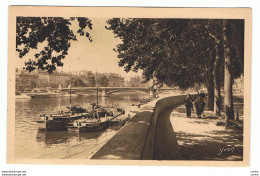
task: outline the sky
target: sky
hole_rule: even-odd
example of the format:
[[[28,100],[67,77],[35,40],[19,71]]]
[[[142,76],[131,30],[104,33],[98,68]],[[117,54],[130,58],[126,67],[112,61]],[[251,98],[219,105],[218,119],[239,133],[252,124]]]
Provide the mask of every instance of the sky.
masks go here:
[[[127,79],[131,77],[136,75],[141,76],[141,70],[137,73],[133,72],[126,73],[123,68],[118,66],[118,62],[119,60],[115,51],[113,51],[117,44],[121,43],[120,39],[114,37],[112,31],[105,29],[107,19],[103,18],[95,19],[91,19],[93,26],[93,30],[88,30],[93,40],[94,41],[90,43],[87,37],[77,35],[78,41],[72,41],[71,46],[68,51],[68,55],[66,57],[63,61],[64,65],[63,67],[58,67],[58,71],[66,71],[64,72],[73,71],[79,71],[84,70],[103,73],[107,72],[118,73]],[[38,50],[32,50],[22,59],[17,56],[17,67],[19,68],[23,67],[26,60],[26,58],[32,57]],[[76,19],[72,24],[70,28],[75,32],[78,28]],[[39,49],[45,45],[47,43],[39,44]]]

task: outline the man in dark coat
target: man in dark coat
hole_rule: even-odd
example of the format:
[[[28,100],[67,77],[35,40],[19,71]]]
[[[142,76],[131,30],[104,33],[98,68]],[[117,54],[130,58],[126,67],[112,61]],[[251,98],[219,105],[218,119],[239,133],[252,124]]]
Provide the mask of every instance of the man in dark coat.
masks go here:
[[[192,99],[190,95],[191,94],[188,94],[185,100],[185,108],[186,106],[187,116],[188,118],[191,117],[191,110],[193,110],[193,106]]]
[[[203,97],[204,99],[204,95],[203,94],[199,94],[196,100],[195,101],[196,112],[198,116],[198,118],[201,118],[201,115],[204,110],[205,106],[205,103]]]

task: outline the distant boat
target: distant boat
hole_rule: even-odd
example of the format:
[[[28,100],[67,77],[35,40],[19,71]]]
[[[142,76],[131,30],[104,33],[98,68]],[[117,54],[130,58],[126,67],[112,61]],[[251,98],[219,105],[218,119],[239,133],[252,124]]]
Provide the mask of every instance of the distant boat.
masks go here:
[[[30,92],[31,93],[26,94],[32,98],[54,98],[61,97],[65,94],[59,90],[53,90],[46,88],[36,88],[34,89]]]
[[[29,99],[32,98],[25,93],[16,92],[15,97],[15,99]]]

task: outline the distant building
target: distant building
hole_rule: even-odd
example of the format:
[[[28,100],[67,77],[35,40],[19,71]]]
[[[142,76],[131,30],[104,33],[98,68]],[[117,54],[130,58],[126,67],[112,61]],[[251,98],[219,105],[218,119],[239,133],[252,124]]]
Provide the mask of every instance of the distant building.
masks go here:
[[[55,72],[51,74],[47,73],[49,72],[43,71],[38,71],[39,76],[39,80],[46,82],[46,83],[50,85],[48,86],[56,87],[60,84],[63,84],[61,85],[65,86],[67,81],[70,79],[71,75],[67,73],[59,72]]]
[[[149,87],[149,82],[145,83],[143,83],[144,79],[139,76],[133,76],[135,77],[131,77],[129,82],[127,83],[129,87]]]
[[[39,75],[34,72],[27,72],[22,70],[16,69],[16,75],[15,73],[16,80],[16,84],[15,82],[16,88],[16,90],[30,90],[36,87],[37,87],[37,82],[39,78]]]
[[[107,75],[108,81],[109,79],[108,83],[108,87],[124,87],[125,85],[125,81],[123,77],[121,77],[121,75],[114,73],[108,73]]]
[[[19,90],[30,90],[37,87],[58,87],[60,83],[61,84],[64,86],[65,86],[67,81],[70,79],[71,75],[66,73],[60,72],[55,72],[51,74],[45,71],[36,71],[28,72],[24,70],[22,70],[16,69],[16,89]]]

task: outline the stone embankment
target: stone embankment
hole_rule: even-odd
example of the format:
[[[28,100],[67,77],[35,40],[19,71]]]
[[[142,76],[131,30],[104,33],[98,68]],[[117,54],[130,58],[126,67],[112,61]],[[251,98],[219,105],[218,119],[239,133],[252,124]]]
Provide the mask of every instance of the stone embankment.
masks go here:
[[[90,158],[93,159],[114,159],[135,160],[139,160],[141,159],[146,160],[157,159],[155,160],[168,159],[180,159],[181,155],[180,155],[176,139],[170,121],[170,115],[173,109],[179,106],[184,103],[185,95],[180,95],[176,96],[172,96],[158,99],[150,102],[142,106],[140,111],[130,119],[126,125],[113,137],[99,150]],[[197,95],[191,95],[194,97]]]

